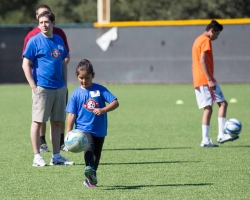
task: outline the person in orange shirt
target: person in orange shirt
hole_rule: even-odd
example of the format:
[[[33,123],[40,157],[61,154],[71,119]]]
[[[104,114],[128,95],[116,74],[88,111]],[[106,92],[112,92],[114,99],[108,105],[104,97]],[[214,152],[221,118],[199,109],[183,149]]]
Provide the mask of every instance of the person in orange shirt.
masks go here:
[[[218,145],[214,144],[209,137],[210,121],[212,114],[213,110],[212,108],[214,103],[217,103],[219,107],[218,112],[218,135],[217,140],[219,144],[230,141],[233,141],[239,138],[239,136],[235,136],[233,137],[228,134],[224,133],[224,127],[226,120],[226,115],[228,104],[223,94],[221,89],[214,76],[214,67],[212,46],[211,41],[216,40],[224,27],[215,20],[212,20],[207,26],[205,32],[196,38],[193,44],[192,51],[192,65],[193,83],[195,91],[197,103],[199,109],[204,109],[202,120],[202,141],[200,145],[202,147],[218,147]]]

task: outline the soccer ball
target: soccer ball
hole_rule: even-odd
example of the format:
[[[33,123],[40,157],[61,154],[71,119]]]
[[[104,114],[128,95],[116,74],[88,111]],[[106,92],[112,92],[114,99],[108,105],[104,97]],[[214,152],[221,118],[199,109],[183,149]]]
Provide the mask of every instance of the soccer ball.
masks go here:
[[[239,135],[242,129],[242,125],[240,121],[234,118],[232,118],[226,121],[224,129],[226,133],[234,137],[235,136]]]
[[[71,152],[76,153],[84,151],[85,147],[87,146],[88,142],[87,135],[86,137],[85,133],[78,129],[74,129],[67,133],[64,139],[65,147]]]

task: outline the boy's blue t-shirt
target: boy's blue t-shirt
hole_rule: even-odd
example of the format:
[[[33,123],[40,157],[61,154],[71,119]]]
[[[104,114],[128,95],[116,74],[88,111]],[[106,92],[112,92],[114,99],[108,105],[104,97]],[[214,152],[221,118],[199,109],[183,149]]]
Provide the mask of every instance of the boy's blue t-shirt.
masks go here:
[[[88,89],[83,89],[80,87],[74,90],[69,100],[66,108],[66,112],[71,113],[76,115],[75,124],[75,128],[83,131],[84,132],[88,132],[92,133],[95,137],[105,137],[107,134],[107,128],[108,124],[107,119],[107,113],[100,115],[96,115],[91,111],[95,108],[102,108],[106,106],[105,102],[110,103],[117,99],[113,94],[108,91],[108,89],[101,85],[93,83],[92,87]]]
[[[59,35],[53,34],[53,38],[49,38],[45,37],[41,32],[31,38],[28,42],[25,50],[22,57],[25,57],[32,61],[32,68],[33,66],[32,72],[34,80],[37,86],[39,86],[50,89],[55,89],[63,87],[65,83],[63,76],[62,61],[67,57],[68,53],[62,39]]]

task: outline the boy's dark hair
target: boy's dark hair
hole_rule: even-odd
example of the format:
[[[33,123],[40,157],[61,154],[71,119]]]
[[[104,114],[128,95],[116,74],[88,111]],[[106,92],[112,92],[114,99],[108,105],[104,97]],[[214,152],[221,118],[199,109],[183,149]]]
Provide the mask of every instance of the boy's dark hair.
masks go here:
[[[213,20],[210,22],[211,23],[207,25],[206,30],[207,31],[208,31],[212,28],[213,28],[215,32],[222,31],[223,29],[223,25],[222,25],[215,20]]]
[[[55,15],[53,13],[46,11],[42,12],[38,17],[38,22],[40,18],[46,16],[44,17],[48,17],[51,22],[54,23],[55,21]]]
[[[48,9],[51,13],[51,10],[49,6],[45,5],[39,5],[36,9],[36,14],[38,14],[38,10],[41,8],[45,8]]]
[[[94,76],[95,73],[91,62],[89,60],[85,59],[83,59],[83,61],[82,59],[76,68],[76,73],[77,77],[79,75],[79,71],[87,71],[88,74],[92,74]]]

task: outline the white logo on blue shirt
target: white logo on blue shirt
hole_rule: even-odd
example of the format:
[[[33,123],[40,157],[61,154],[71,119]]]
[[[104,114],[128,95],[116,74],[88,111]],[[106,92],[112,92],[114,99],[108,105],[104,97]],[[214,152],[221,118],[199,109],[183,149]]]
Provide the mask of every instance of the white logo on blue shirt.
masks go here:
[[[94,91],[90,91],[90,96],[92,97],[96,97],[100,96],[100,91],[98,90]]]
[[[60,49],[64,51],[64,49],[62,45],[58,45],[58,49]]]

